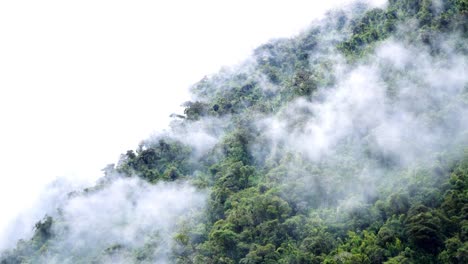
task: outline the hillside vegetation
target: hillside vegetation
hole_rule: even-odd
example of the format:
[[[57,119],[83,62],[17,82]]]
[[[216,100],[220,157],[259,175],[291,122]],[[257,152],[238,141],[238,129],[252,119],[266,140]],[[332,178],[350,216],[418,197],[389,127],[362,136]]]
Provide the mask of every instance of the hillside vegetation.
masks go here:
[[[273,40],[255,49],[252,58],[237,66],[203,78],[191,88],[193,100],[185,103],[185,113],[175,116],[170,128],[165,132],[143,141],[138,148],[122,154],[119,164],[106,166],[104,176],[96,186],[70,194],[62,206],[36,224],[33,237],[20,240],[15,248],[2,252],[1,263],[292,263],[468,263],[468,19],[468,0],[390,0],[384,9],[371,9],[360,3],[332,12],[294,38]]]

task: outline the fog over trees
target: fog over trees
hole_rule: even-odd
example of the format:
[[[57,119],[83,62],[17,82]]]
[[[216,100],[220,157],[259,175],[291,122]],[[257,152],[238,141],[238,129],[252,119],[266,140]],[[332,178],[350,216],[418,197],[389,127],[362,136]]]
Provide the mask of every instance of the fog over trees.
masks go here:
[[[95,185],[83,190],[71,190],[64,181],[50,187],[53,194],[43,202],[50,205],[44,218],[33,227],[34,232],[1,253],[0,263],[390,263],[468,263],[468,22],[468,2],[464,0],[389,0],[385,6],[376,8],[360,2],[334,10],[295,37],[273,40],[256,48],[252,57],[240,64],[205,77],[191,87],[192,100],[184,103],[184,113],[175,113],[169,129],[143,140],[137,148],[122,154],[119,163],[105,166],[104,175]]]

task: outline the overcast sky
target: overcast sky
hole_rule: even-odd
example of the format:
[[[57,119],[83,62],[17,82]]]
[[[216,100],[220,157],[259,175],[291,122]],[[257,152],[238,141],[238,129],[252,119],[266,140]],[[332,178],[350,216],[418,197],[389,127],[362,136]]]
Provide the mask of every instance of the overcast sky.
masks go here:
[[[272,38],[293,36],[323,14],[330,7],[348,2],[343,0],[321,1],[257,1],[238,0],[234,1],[207,0],[189,1],[126,1],[112,0],[48,1],[16,1],[0,1],[0,237],[5,226],[22,210],[27,210],[44,186],[58,177],[72,178],[77,181],[93,181],[101,175],[100,169],[107,164],[116,162],[120,154],[136,147],[140,140],[167,127],[170,113],[181,112],[180,104],[189,99],[187,88],[207,74],[215,73],[221,66],[236,64],[249,56],[253,48]]]

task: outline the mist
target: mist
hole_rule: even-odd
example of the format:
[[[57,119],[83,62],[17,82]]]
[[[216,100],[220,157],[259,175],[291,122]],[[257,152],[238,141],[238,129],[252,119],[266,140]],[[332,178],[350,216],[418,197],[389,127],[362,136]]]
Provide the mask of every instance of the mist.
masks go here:
[[[131,253],[135,254],[140,261],[151,263],[167,263],[173,246],[176,227],[183,224],[184,219],[192,218],[204,208],[205,194],[186,184],[168,184],[164,183],[152,185],[138,179],[118,178],[113,181],[79,193],[71,193],[62,203],[59,210],[50,211],[48,216],[53,217],[53,227],[46,231],[41,231],[40,227],[36,226],[38,231],[33,239],[40,240],[43,232],[51,236],[46,254],[36,257],[36,263],[77,263],[85,254],[87,262],[112,263],[127,263],[135,260]],[[43,226],[48,222],[47,218],[43,220]]]
[[[364,145],[366,140],[374,140],[379,151],[397,156],[403,164],[424,156],[422,152],[441,151],[437,146],[443,146],[447,148],[465,136],[466,128],[466,107],[464,103],[455,98],[465,93],[465,85],[468,79],[464,73],[466,69],[466,57],[454,51],[453,43],[450,39],[440,44],[444,49],[443,57],[431,56],[428,51],[421,51],[421,46],[410,46],[390,40],[379,45],[376,49],[376,54],[363,65],[345,65],[339,59],[335,69],[336,86],[330,87],[323,87],[316,96],[318,99],[306,100],[302,98],[291,103],[275,116],[259,121],[259,125],[265,130],[275,145],[285,141],[287,148],[298,150],[312,160],[318,160],[330,155],[335,155],[336,146],[346,138],[363,140],[360,144]],[[432,120],[427,110],[432,108],[443,113],[436,120]],[[389,77],[396,83],[397,90],[390,90],[387,83]],[[400,77],[394,77],[395,74],[402,71],[406,73]],[[445,104],[450,108],[444,111]]]
[[[259,160],[267,159],[270,167],[282,165],[288,168],[287,172],[273,172],[269,175],[287,186],[286,198],[301,191],[313,190],[340,202],[337,208],[353,209],[375,195],[381,187],[394,185],[399,176],[397,171],[417,166],[428,166],[436,169],[439,164],[439,155],[450,153],[455,156],[463,156],[463,147],[467,145],[468,119],[468,108],[466,102],[459,99],[466,95],[467,70],[467,59],[465,54],[455,48],[459,43],[458,35],[451,35],[437,43],[442,55],[432,54],[418,45],[401,42],[390,39],[377,45],[374,53],[362,64],[346,64],[344,58],[337,58],[334,63],[334,85],[321,87],[313,98],[308,100],[301,98],[290,103],[273,116],[264,117],[255,123],[259,130],[264,131],[265,141],[269,147],[256,155]],[[338,172],[326,175],[327,180],[315,172],[314,163],[335,168]],[[328,186],[322,181],[339,183],[343,188],[338,190],[336,185]],[[306,193],[298,200],[307,203],[311,195]],[[325,198],[323,206],[329,206]],[[258,146],[254,151],[262,148]]]

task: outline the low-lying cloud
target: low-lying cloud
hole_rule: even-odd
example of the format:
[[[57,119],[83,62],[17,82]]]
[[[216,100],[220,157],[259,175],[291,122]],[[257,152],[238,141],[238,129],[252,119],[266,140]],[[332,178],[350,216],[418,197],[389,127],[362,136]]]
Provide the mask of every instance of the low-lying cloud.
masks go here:
[[[101,263],[126,263],[138,261],[153,263],[167,263],[174,246],[174,237],[179,224],[200,212],[204,208],[206,195],[185,183],[160,183],[153,185],[136,178],[118,178],[109,183],[91,189],[87,189],[81,193],[74,193],[56,212],[52,213],[53,221],[50,240],[46,244],[41,256],[36,259],[39,263],[75,263],[79,260],[94,261]]]

